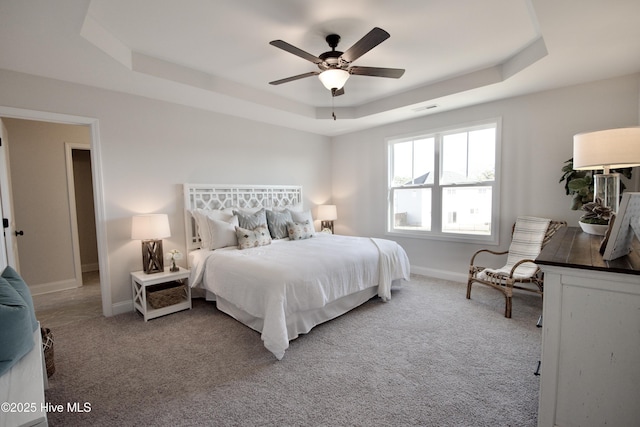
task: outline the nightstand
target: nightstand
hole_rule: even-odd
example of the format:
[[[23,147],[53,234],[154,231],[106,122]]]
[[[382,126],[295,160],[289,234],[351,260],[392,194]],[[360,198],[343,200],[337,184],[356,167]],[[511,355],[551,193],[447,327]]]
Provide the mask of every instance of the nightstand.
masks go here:
[[[191,271],[180,267],[178,272],[170,272],[168,266],[163,272],[159,273],[146,274],[143,271],[131,272],[131,279],[133,294],[134,308],[138,310],[143,316],[145,321],[186,309],[191,309],[191,294],[188,279]],[[171,302],[170,305],[163,305],[159,306],[155,299],[150,302],[146,292],[163,292],[157,295],[166,295]]]

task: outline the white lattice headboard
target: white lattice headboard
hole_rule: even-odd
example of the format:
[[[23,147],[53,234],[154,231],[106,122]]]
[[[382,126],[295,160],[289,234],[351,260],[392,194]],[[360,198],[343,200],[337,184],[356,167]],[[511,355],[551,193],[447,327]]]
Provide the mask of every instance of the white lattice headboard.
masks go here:
[[[187,251],[198,249],[200,245],[194,220],[190,212],[195,209],[218,210],[235,207],[240,208],[275,208],[302,203],[302,186],[235,185],[202,184],[183,184],[184,196],[186,244]]]

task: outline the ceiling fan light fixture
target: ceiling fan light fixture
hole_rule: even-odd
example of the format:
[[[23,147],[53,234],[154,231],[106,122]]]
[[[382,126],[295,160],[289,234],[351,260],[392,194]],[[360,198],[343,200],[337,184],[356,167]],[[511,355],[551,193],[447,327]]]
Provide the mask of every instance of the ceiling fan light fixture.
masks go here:
[[[350,75],[348,71],[341,69],[334,68],[326,70],[319,74],[319,78],[323,85],[329,90],[335,89],[337,90],[342,89],[344,85],[348,79]]]

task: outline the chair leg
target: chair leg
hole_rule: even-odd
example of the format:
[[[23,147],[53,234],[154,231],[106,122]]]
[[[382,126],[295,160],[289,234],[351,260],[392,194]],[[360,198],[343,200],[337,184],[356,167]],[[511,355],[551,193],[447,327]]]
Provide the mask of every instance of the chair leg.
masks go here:
[[[506,298],[505,317],[507,318],[511,318],[512,312],[512,298],[513,297],[509,296],[504,297]]]
[[[470,299],[471,293],[471,289],[473,281],[472,280],[468,280],[467,289],[466,298],[469,299]]]

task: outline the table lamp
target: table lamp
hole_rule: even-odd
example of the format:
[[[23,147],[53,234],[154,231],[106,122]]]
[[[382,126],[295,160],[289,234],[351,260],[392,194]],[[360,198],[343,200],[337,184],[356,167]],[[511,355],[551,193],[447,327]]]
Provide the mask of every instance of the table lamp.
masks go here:
[[[602,169],[604,173],[594,175],[594,200],[601,199],[604,205],[610,208],[617,214],[619,208],[620,194],[620,173],[610,173],[611,169],[632,167],[640,165],[640,127],[628,127],[576,134],[573,139],[573,170],[598,170]]]
[[[331,234],[333,234],[333,221],[337,219],[337,209],[335,205],[318,205],[318,211],[317,216],[320,221],[321,219],[321,231],[327,229],[331,231]]]
[[[148,214],[133,216],[132,221],[131,238],[135,240],[141,240],[142,247],[143,267],[143,271],[148,274],[160,272],[164,272],[164,264],[162,244],[162,239],[171,236],[168,217],[166,214]]]

